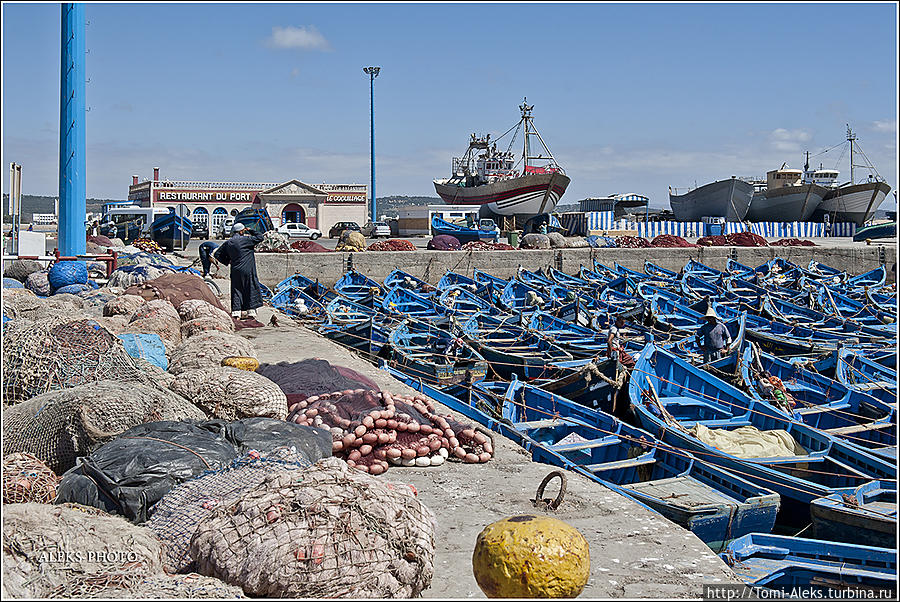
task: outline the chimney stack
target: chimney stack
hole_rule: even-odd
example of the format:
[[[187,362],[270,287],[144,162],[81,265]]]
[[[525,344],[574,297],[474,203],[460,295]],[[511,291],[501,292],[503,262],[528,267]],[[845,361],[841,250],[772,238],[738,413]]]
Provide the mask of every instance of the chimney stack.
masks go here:
[[[132,185],[137,185],[139,176],[137,175],[133,175],[132,178],[133,178],[133,182]]]
[[[153,178],[154,182],[160,181],[159,180],[159,167],[154,167],[153,170]]]

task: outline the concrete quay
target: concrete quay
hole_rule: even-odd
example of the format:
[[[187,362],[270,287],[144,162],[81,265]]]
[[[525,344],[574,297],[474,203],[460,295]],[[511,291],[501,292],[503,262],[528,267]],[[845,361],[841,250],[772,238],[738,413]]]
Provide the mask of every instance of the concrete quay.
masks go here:
[[[595,261],[612,267],[615,262],[628,268],[642,271],[646,260],[678,272],[691,258],[717,269],[724,269],[729,258],[752,267],[760,265],[778,256],[804,267],[813,260],[853,274],[863,273],[885,263],[888,273],[888,281],[897,281],[897,248],[893,241],[885,244],[835,243],[811,247],[711,247],[689,248],[608,249],[576,248],[540,250],[474,251],[438,251],[424,250],[393,252],[257,253],[256,260],[259,280],[270,288],[295,273],[318,279],[323,284],[331,286],[351,267],[380,282],[393,270],[399,268],[434,285],[448,269],[469,275],[474,267],[502,278],[511,278],[519,266],[534,270],[548,266],[576,275],[580,266],[591,267]]]

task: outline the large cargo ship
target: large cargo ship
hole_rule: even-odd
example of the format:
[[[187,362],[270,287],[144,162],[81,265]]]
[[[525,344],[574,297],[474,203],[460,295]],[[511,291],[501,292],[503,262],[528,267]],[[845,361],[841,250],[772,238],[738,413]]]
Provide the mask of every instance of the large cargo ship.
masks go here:
[[[497,144],[506,134],[492,142],[490,136],[479,137],[472,133],[467,151],[463,157],[453,157],[452,177],[434,180],[435,190],[445,203],[455,205],[478,205],[494,214],[504,216],[525,216],[553,212],[571,180],[557,163],[533,124],[531,113],[533,106],[524,102],[519,108],[522,114],[506,151],[498,150]],[[524,129],[523,151],[520,158],[510,151],[519,131]],[[532,140],[535,136],[543,151],[536,155],[532,154]]]
[[[683,194],[677,194],[677,190],[670,187],[669,194],[670,205],[676,220],[681,221],[699,221],[705,217],[724,217],[726,221],[735,222],[743,221],[747,213],[754,190],[753,184],[733,176],[729,179],[716,181],[688,191]]]

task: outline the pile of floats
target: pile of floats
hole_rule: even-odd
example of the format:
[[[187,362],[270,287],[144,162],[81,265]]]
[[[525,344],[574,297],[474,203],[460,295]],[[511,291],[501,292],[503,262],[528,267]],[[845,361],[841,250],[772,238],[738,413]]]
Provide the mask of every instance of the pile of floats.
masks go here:
[[[729,260],[724,272],[691,260],[679,273],[646,261],[643,272],[596,263],[573,276],[551,267],[534,271],[521,268],[509,281],[475,269],[471,276],[448,271],[435,286],[397,269],[381,283],[350,270],[331,289],[299,273],[284,280],[274,289],[271,304],[336,342],[356,350],[415,389],[527,448],[535,460],[572,470],[601,483],[696,533],[750,585],[773,588],[896,588],[897,522],[897,284],[887,285],[885,266],[855,276],[813,261],[804,268],[779,258],[754,268]],[[730,331],[732,342],[718,360],[706,363],[694,337],[711,307]],[[634,365],[607,354],[607,330],[618,315],[627,321],[619,336]],[[755,438],[774,434],[794,447],[789,453],[753,452]],[[745,437],[749,444],[739,449],[714,445],[700,432]]]

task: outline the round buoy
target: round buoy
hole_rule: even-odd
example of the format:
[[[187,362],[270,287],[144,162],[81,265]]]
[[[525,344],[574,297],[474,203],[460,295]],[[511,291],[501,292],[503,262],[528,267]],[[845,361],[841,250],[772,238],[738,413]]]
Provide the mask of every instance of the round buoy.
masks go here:
[[[221,366],[232,367],[248,371],[256,371],[259,366],[259,361],[255,358],[244,356],[231,356],[221,359]]]
[[[583,535],[575,528],[560,520],[546,516],[520,515],[498,521],[487,526],[478,536],[472,558],[475,580],[486,596],[493,598],[575,598],[583,591],[590,573],[589,545]]]

